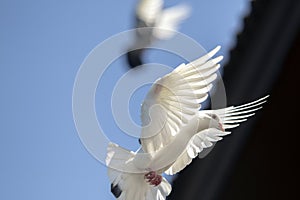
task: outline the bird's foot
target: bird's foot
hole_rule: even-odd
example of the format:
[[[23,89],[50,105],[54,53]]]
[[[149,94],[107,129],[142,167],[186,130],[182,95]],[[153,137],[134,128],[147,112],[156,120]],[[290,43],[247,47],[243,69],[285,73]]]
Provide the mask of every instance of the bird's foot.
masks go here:
[[[156,186],[158,186],[162,181],[162,176],[160,175],[156,175],[156,177],[150,181],[150,184]]]
[[[148,183],[149,181],[150,185],[158,186],[162,181],[162,176],[158,174],[154,171],[150,171],[149,173],[145,174],[145,176],[144,176]]]

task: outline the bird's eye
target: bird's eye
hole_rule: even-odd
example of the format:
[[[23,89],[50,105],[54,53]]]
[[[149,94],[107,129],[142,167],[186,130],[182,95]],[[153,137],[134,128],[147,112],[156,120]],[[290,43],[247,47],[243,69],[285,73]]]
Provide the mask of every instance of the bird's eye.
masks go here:
[[[213,119],[217,119],[217,115],[216,114],[212,114],[211,116]]]

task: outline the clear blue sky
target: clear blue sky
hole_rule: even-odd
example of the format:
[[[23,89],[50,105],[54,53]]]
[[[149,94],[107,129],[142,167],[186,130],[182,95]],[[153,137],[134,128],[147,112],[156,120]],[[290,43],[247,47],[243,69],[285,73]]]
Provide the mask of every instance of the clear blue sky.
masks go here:
[[[44,1],[32,0],[23,1],[11,0],[0,0],[0,90],[1,94],[0,115],[0,199],[11,200],[27,199],[34,200],[63,200],[67,199],[78,200],[84,200],[114,199],[110,193],[110,184],[106,175],[106,168],[89,154],[81,143],[74,125],[72,113],[72,92],[74,80],[78,69],[84,59],[93,48],[102,41],[113,35],[131,28],[133,24],[133,14],[136,0],[109,1],[91,0],[86,1],[70,0],[61,1],[53,0]],[[193,0],[181,1],[167,0],[165,5],[173,5],[179,2],[185,2],[191,5],[193,9],[191,17],[182,25],[180,31],[193,38],[208,50],[219,44],[223,46],[222,53],[227,57],[229,48],[234,44],[236,31],[240,30],[241,18],[248,12],[249,0],[233,0],[229,1],[213,0]],[[105,115],[105,102],[109,104],[111,86],[107,85],[106,93],[96,95],[98,101],[97,112],[98,116]],[[105,126],[103,128],[116,134],[122,134],[115,126],[112,118],[109,116],[99,123]],[[126,70],[125,61],[121,59],[114,65],[119,65],[118,70],[111,74],[121,76]],[[127,137],[126,144],[134,149],[138,146],[136,139]],[[132,112],[135,119],[138,115],[140,99],[138,99]],[[125,142],[119,140],[115,137],[114,142]],[[174,67],[178,64],[170,61]],[[106,78],[110,79],[109,72]]]

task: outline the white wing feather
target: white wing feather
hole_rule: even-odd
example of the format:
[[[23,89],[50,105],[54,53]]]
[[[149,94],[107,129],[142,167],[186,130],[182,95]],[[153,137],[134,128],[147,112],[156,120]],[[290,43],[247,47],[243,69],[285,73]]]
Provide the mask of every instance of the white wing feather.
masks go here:
[[[239,126],[241,122],[247,121],[248,120],[246,119],[256,114],[254,112],[262,108],[262,104],[266,103],[266,99],[270,96],[268,95],[252,102],[248,103],[238,106],[233,106],[221,109],[215,110],[204,110],[199,112],[204,113],[212,113],[216,114],[219,118],[221,123],[222,123],[224,129],[229,129],[234,128]]]
[[[216,129],[210,128],[212,129],[207,129],[200,132],[193,136],[190,141],[186,148],[186,150],[181,154],[173,165],[166,171],[164,172],[167,174],[172,175],[177,173],[183,169],[192,162],[192,159],[196,157],[199,153],[203,151],[203,149],[211,147],[214,143],[222,139],[222,136],[224,136],[231,133],[230,132],[226,132],[220,131]]]
[[[205,149],[209,148],[217,142],[221,140],[223,136],[230,134],[231,132],[222,131],[215,129],[211,128],[200,132],[194,136],[192,138],[187,146],[185,151],[181,154],[175,162],[165,173],[172,175],[180,171],[190,164],[193,158],[194,158]],[[239,123],[246,121],[248,117],[254,116],[254,112],[262,108],[261,105],[265,103],[268,96],[264,97],[259,99],[255,101],[238,106],[233,106],[222,109],[216,110],[207,110],[199,111],[199,115],[204,115],[205,113],[216,114],[222,124],[224,129],[230,129],[239,126]]]
[[[192,117],[196,115],[201,107],[201,103],[207,99],[208,93],[212,87],[212,83],[217,77],[216,72],[220,66],[218,63],[222,60],[222,56],[210,60],[211,57],[217,53],[221,46],[219,46],[202,57],[186,65],[184,64],[179,65],[176,69],[154,83],[146,97],[142,105],[141,118],[143,126],[141,136],[141,141],[142,147],[145,152],[152,152],[158,150],[169,143],[178,132],[181,126],[187,123]]]

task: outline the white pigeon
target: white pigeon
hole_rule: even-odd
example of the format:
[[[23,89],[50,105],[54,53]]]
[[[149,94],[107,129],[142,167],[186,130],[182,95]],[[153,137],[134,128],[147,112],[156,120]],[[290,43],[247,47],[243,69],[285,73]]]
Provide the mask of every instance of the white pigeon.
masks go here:
[[[131,67],[135,67],[139,65],[143,64],[141,57],[145,49],[151,45],[154,41],[159,40],[167,40],[174,36],[179,27],[182,21],[186,19],[189,15],[190,11],[190,7],[184,4],[179,5],[164,9],[163,8],[164,0],[140,0],[137,5],[136,10],[136,26],[135,24],[136,32],[136,37],[133,45],[131,46],[127,55],[128,62]],[[147,29],[139,29],[141,28],[149,28]]]
[[[141,118],[143,127],[140,140],[141,142],[141,148],[136,152],[129,151],[113,143],[108,144],[106,163],[108,167],[108,173],[111,183],[111,190],[117,199],[128,200],[163,200],[171,193],[171,186],[166,179],[161,176],[162,173],[172,175],[180,171],[190,164],[192,160],[203,151],[222,139],[223,136],[231,133],[226,130],[239,126],[239,123],[246,121],[248,117],[253,116],[255,111],[261,108],[261,105],[266,102],[267,96],[247,104],[215,110],[200,110],[201,104],[208,98],[208,93],[212,87],[212,83],[217,77],[216,73],[220,66],[218,63],[222,60],[222,56],[212,59],[211,58],[220,50],[220,45],[202,57],[188,64],[181,64],[170,73],[155,81],[147,95],[142,105]]]

